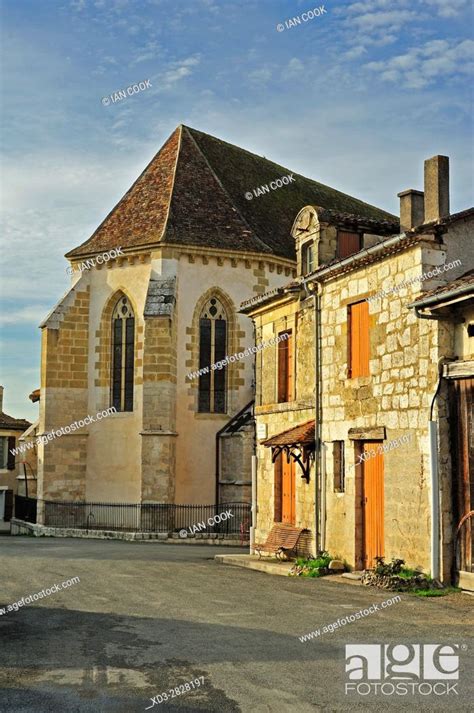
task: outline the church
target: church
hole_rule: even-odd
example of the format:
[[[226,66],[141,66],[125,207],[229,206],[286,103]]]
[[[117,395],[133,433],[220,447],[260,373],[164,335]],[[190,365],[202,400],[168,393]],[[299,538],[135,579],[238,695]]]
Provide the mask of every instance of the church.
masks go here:
[[[240,304],[288,284],[296,275],[296,252],[291,230],[295,217],[304,206],[316,204],[324,208],[380,221],[394,221],[390,214],[247,151],[189,127],[180,125],[88,240],[66,254],[73,278],[70,288],[42,323],[41,390],[39,436],[89,417],[90,423],[38,446],[38,499],[45,501],[205,504],[251,501],[251,457],[255,450],[254,418],[255,362],[263,353],[251,354],[256,339],[251,317],[240,312]],[[256,195],[253,189],[292,174],[293,179],[275,190]],[[93,269],[81,269],[82,264],[115,250],[109,261],[95,260]],[[227,357],[240,353],[241,357],[232,361]],[[221,369],[207,368],[220,361]],[[94,418],[107,410],[107,418]]]

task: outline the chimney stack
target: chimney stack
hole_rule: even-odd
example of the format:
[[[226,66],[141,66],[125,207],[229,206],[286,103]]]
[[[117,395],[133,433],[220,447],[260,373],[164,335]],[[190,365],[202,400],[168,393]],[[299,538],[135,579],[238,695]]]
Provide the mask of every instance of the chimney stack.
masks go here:
[[[424,221],[425,223],[438,220],[449,215],[449,157],[438,155],[424,161],[424,178],[425,206]]]
[[[424,220],[424,193],[414,189],[408,189],[397,194],[400,199],[400,227],[403,232],[422,224]]]

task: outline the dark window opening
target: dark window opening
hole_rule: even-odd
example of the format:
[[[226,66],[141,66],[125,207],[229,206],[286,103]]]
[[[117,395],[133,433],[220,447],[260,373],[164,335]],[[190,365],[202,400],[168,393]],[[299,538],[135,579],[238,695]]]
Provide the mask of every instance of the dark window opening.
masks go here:
[[[133,411],[134,379],[134,356],[135,322],[132,309],[126,297],[121,297],[113,313],[113,342],[112,365],[112,405],[119,411]]]
[[[225,312],[221,303],[215,298],[211,298],[206,305],[201,315],[199,329],[199,370],[206,370],[199,377],[198,402],[198,411],[204,413],[226,413],[226,400],[227,366],[212,369],[211,366],[225,359],[227,355],[227,324]]]
[[[334,492],[343,493],[345,490],[345,474],[344,441],[333,441],[333,486]]]
[[[302,248],[302,274],[305,275],[311,273],[315,269],[314,260],[314,242],[306,243]]]

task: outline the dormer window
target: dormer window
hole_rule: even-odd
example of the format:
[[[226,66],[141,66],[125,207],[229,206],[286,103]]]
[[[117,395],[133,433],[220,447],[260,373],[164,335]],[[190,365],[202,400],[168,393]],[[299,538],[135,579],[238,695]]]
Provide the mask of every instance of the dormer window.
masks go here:
[[[305,275],[311,273],[315,269],[314,260],[314,244],[312,241],[307,243],[302,246],[302,274]]]
[[[337,257],[341,259],[348,257],[360,251],[362,247],[361,235],[359,233],[351,231],[346,231],[338,230],[337,235]]]

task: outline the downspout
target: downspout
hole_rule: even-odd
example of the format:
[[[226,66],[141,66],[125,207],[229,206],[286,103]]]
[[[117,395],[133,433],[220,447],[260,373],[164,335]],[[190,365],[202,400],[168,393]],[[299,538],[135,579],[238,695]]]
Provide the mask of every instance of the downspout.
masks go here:
[[[320,531],[321,535],[320,542],[321,551],[326,552],[326,515],[327,511],[326,502],[326,445],[322,442],[321,447],[322,464],[321,471],[321,524]]]
[[[320,389],[321,385],[320,364],[320,351],[319,347],[320,327],[319,323],[320,315],[320,297],[322,289],[320,283],[316,282],[317,288],[310,293],[306,281],[302,281],[307,297],[311,294],[313,298],[314,318],[314,348],[315,370],[315,399],[314,403],[315,417],[315,438],[314,453],[315,475],[314,481],[315,507],[315,556],[317,557],[321,550],[322,515],[321,510],[321,498],[322,490],[320,481],[321,477],[321,408]]]
[[[434,580],[439,580],[440,576],[440,498],[439,485],[438,434],[437,423],[433,417],[434,406],[441,387],[442,371],[442,365],[443,359],[438,360],[438,380],[436,389],[431,404],[428,426],[429,440],[429,450],[431,493],[431,575]]]
[[[440,391],[442,380],[442,367],[444,363],[454,360],[446,357],[441,357],[438,361],[438,380],[436,388],[431,404],[428,424],[429,444],[430,477],[431,489],[430,510],[431,520],[431,555],[430,562],[432,579],[439,581],[441,572],[440,561],[440,535],[441,531],[439,470],[438,437],[438,425],[433,415],[435,403]],[[446,316],[440,315],[435,315],[423,313],[419,307],[415,307],[415,313],[418,318],[423,319],[430,319],[438,321],[446,320]]]
[[[250,539],[250,554],[254,554],[255,550],[255,534],[257,515],[257,457],[254,453],[252,456],[252,468],[251,472],[252,476],[252,497],[251,516]]]

